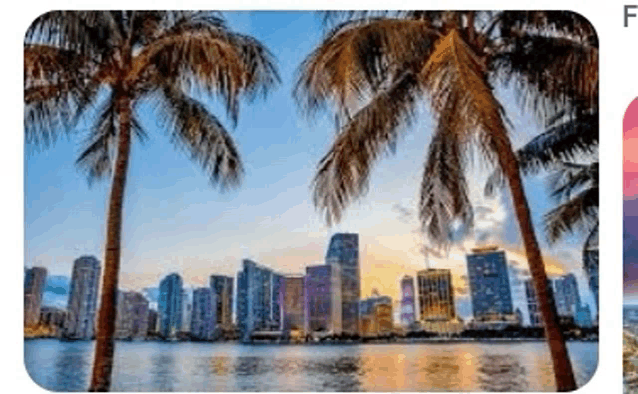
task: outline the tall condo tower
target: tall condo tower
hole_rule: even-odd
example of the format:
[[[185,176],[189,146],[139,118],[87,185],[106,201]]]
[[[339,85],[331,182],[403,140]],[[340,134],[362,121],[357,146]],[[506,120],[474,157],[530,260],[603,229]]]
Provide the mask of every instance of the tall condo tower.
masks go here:
[[[82,256],[74,261],[73,271],[67,308],[68,312],[67,327],[66,334],[72,338],[83,339],[91,339],[95,333],[95,322],[97,306],[99,282],[101,270],[100,261],[93,256]]]
[[[326,263],[339,265],[341,270],[342,326],[343,333],[354,335],[359,333],[359,302],[361,294],[359,259],[359,236],[355,233],[338,233],[333,235],[330,241],[326,257]]]

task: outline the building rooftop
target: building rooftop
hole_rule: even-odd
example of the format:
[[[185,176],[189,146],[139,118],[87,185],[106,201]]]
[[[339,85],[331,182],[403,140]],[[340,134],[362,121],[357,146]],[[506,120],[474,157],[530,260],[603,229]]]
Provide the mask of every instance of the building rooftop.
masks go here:
[[[498,251],[498,246],[494,245],[486,245],[488,246],[476,247],[471,249],[472,251],[472,253],[477,254],[493,252]]]

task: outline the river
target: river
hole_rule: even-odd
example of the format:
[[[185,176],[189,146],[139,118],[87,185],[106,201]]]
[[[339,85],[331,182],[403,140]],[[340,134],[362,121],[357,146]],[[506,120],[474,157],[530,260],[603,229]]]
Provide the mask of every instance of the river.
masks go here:
[[[183,342],[169,343],[142,341],[116,343],[112,391],[364,391],[555,391],[552,367],[548,349],[544,342],[476,343],[364,344],[340,345],[244,345],[236,343],[205,343]],[[32,379],[44,388],[55,391],[86,391],[90,375],[94,343],[86,341],[62,342],[55,339],[25,340],[25,364]],[[591,378],[597,366],[598,342],[569,342],[568,347],[578,385],[582,386]]]

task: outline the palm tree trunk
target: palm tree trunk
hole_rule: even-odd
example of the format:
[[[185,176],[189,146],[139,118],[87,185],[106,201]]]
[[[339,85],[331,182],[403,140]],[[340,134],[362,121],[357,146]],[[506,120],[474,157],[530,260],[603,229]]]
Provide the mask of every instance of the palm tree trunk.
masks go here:
[[[499,140],[497,152],[499,163],[508,181],[518,222],[525,247],[528,261],[545,329],[545,333],[549,346],[552,359],[557,391],[572,391],[577,388],[564,337],[558,322],[557,312],[548,288],[548,281],[539,246],[535,234],[528,204],[524,191],[516,156],[513,151],[508,137],[503,135]]]
[[[92,377],[89,391],[93,392],[102,391],[109,391],[111,382],[111,374],[113,365],[114,343],[114,336],[116,316],[117,297],[121,244],[121,236],[123,201],[131,142],[130,130],[131,126],[131,99],[127,93],[121,91],[116,93],[117,109],[119,116],[119,129],[118,144],[110,195],[108,211],[107,230],[104,271],[101,292],[101,300],[97,328],[96,343]]]

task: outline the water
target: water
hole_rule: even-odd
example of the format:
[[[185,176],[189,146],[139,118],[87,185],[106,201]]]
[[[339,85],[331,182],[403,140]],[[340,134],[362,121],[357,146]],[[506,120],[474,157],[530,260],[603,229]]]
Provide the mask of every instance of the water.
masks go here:
[[[118,342],[116,346],[112,391],[376,391],[555,391],[552,367],[546,344],[542,342],[483,343],[362,344],[350,345],[244,345],[233,343],[202,343]],[[62,342],[53,339],[25,340],[25,364],[33,380],[45,388],[56,391],[86,391],[90,375],[94,342]],[[568,346],[578,385],[582,386],[591,378],[597,366],[598,342],[570,342]]]

